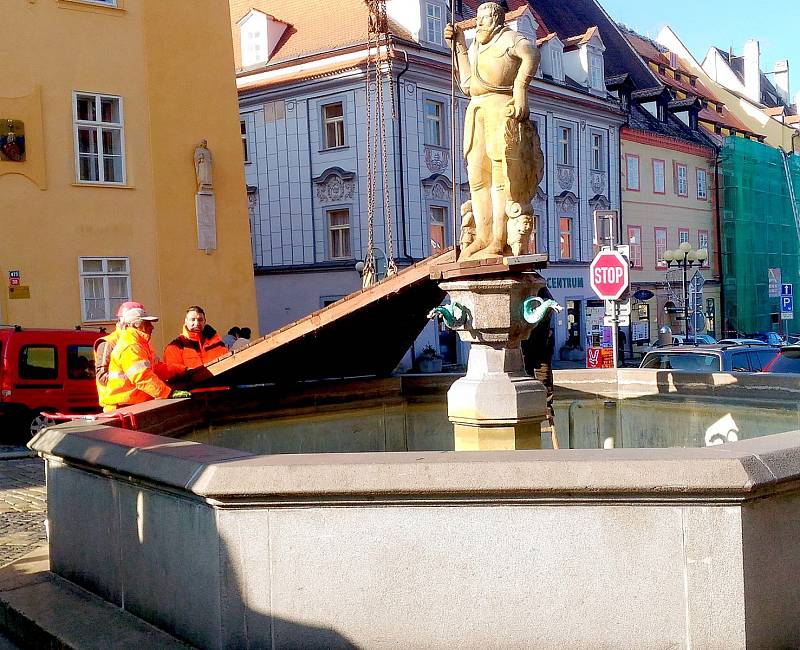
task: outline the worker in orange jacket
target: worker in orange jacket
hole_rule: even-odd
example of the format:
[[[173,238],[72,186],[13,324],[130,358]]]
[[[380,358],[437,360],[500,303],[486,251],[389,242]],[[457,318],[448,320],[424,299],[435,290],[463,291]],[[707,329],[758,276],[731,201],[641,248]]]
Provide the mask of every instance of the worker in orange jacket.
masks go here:
[[[164,362],[171,367],[185,367],[191,370],[206,364],[228,353],[228,348],[214,329],[207,324],[204,309],[196,305],[189,308],[186,313],[182,334],[169,343],[164,350]]]
[[[105,397],[104,412],[157,398],[178,397],[191,397],[189,392],[172,390],[156,375],[154,353],[150,344],[150,340],[157,317],[148,315],[143,308],[133,308],[125,311],[122,317],[123,329],[111,354]]]
[[[124,328],[122,318],[126,310],[136,308],[144,309],[144,305],[140,303],[131,301],[121,303],[118,309],[117,314],[117,321],[115,329],[110,333],[96,340],[94,344],[94,357],[96,386],[98,394],[98,400],[101,407],[106,407],[105,397],[107,390],[109,367],[111,354]]]

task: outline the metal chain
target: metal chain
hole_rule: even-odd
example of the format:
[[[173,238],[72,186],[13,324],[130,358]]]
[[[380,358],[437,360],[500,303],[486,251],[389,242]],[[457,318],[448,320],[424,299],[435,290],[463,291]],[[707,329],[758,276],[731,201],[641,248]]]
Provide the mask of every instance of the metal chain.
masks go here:
[[[385,114],[386,110],[383,92],[383,68],[380,53],[378,49],[376,61],[376,83],[377,93],[376,110],[381,132],[381,149],[382,177],[384,208],[384,216],[387,238],[387,277],[398,273],[394,255],[393,220],[389,187],[388,148],[386,133]],[[388,26],[388,17],[386,11],[386,0],[378,0],[379,22],[382,28],[381,33],[378,37],[379,42],[382,41],[387,61],[387,68],[392,115],[392,119],[396,120],[392,74],[392,62],[391,41]]]
[[[365,72],[365,93],[367,156],[367,196],[368,234],[367,249],[362,276],[362,286],[366,288],[376,281],[374,253],[374,192],[375,188],[374,167],[373,134],[371,108],[372,104],[371,91],[371,52],[375,35],[372,17],[375,11],[375,0],[370,0],[368,7],[367,56]]]

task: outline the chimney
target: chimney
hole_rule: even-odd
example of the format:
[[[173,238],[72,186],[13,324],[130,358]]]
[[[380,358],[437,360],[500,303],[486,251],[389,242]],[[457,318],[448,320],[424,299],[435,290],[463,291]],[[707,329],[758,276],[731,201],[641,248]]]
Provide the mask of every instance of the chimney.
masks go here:
[[[756,103],[761,103],[760,45],[758,41],[751,39],[746,42],[743,49],[743,67],[745,91],[745,95],[752,101]]]
[[[789,65],[788,60],[784,60],[776,62],[774,70],[774,85],[779,95],[785,104],[790,104],[789,75]]]

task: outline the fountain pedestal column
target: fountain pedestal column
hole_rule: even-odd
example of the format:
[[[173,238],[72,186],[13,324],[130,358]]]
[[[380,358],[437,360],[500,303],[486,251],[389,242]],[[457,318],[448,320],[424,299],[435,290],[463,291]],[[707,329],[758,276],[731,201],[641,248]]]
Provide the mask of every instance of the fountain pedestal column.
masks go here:
[[[452,302],[463,306],[467,315],[464,322],[453,326],[461,339],[471,343],[466,376],[456,381],[448,391],[448,417],[454,425],[455,450],[494,450],[539,449],[541,441],[541,423],[546,417],[546,390],[542,383],[525,374],[520,344],[529,334],[533,326],[526,322],[523,316],[523,301],[535,295],[544,284],[542,277],[535,273],[519,273],[498,278],[484,279],[473,277],[442,282],[440,286],[449,294]]]

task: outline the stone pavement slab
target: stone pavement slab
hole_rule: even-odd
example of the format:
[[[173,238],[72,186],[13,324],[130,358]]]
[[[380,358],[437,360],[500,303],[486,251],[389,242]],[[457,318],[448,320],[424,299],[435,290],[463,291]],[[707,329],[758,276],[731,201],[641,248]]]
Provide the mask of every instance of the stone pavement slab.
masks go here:
[[[181,642],[134,616],[50,572],[47,547],[40,547],[21,559],[0,569],[0,631],[25,647],[88,650],[191,650],[191,646]]]
[[[26,455],[9,457],[0,452],[0,565],[6,564],[24,555],[46,540],[45,521],[47,515],[46,492],[43,460]]]

